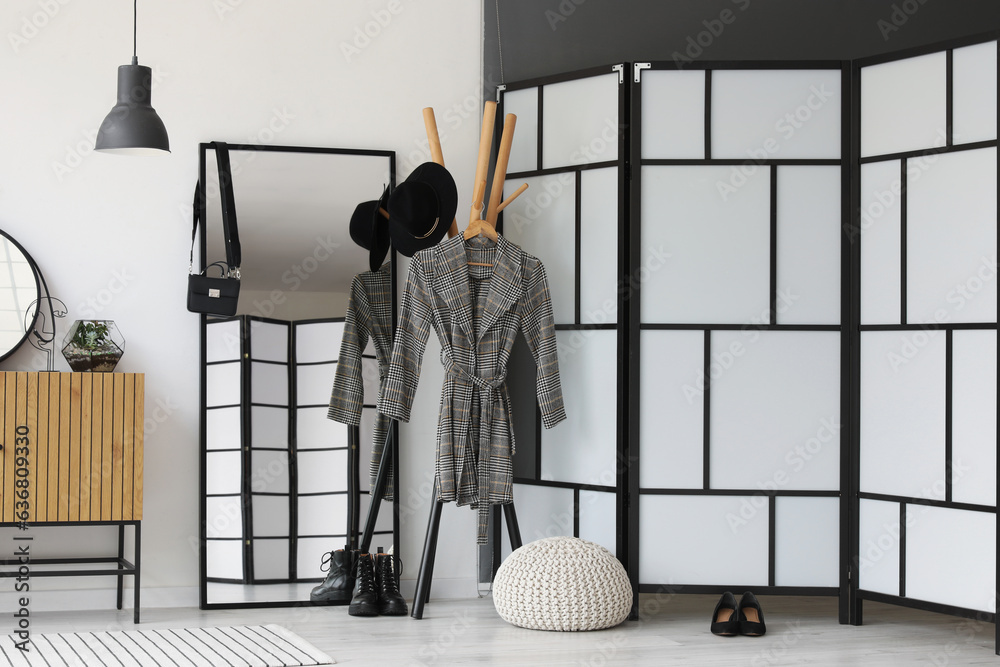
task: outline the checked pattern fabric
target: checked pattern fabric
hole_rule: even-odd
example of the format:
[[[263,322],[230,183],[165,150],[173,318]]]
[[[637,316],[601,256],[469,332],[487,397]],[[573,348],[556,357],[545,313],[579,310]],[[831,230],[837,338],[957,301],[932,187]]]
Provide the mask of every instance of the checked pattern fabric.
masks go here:
[[[552,304],[543,263],[500,236],[496,243],[479,236],[467,241],[460,235],[412,256],[389,369],[379,404],[380,413],[408,422],[429,332],[433,327],[441,346],[441,359],[446,371],[442,389],[437,437],[436,470],[440,501],[468,505],[479,510],[478,544],[486,543],[489,505],[512,503],[513,454],[515,450],[509,396],[505,382],[508,359],[518,331],[522,331],[537,367],[536,393],[544,428],[551,428],[566,418],[560,382]],[[469,262],[492,263],[492,267],[469,266]]]
[[[327,415],[329,419],[352,426],[359,426],[364,401],[364,384],[362,355],[370,337],[375,349],[378,365],[379,396],[383,391],[392,349],[391,324],[391,276],[388,262],[375,272],[367,271],[357,274],[352,283],[339,357]],[[389,424],[389,417],[379,412],[374,423],[372,455],[370,463],[370,489],[374,489],[375,482]],[[393,500],[392,484],[386,486],[383,499]],[[391,477],[393,471],[391,465],[388,473]]]

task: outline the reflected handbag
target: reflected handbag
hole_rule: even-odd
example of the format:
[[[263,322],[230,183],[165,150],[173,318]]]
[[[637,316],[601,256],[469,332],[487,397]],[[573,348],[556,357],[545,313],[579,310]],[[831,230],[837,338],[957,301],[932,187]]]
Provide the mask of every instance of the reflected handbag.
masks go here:
[[[202,218],[202,203],[200,182],[196,184],[193,205],[193,219],[192,240],[188,280],[187,309],[192,312],[232,317],[237,312],[240,284],[241,247],[239,239],[228,147],[224,142],[211,142],[214,147],[217,159],[222,207],[222,218],[226,252],[226,261],[211,262],[200,274],[193,274],[193,252],[198,225]],[[213,266],[221,269],[221,276],[212,278],[206,271]]]

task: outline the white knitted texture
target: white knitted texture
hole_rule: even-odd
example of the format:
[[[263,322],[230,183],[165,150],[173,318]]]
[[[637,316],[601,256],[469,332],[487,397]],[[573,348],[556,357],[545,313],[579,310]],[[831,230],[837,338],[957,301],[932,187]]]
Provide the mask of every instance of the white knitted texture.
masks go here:
[[[494,580],[492,593],[496,610],[505,621],[522,628],[559,631],[582,631],[604,629],[617,625],[626,619],[632,606],[632,589],[625,569],[609,551],[600,545],[574,537],[551,537],[526,544],[513,552],[501,565]]]

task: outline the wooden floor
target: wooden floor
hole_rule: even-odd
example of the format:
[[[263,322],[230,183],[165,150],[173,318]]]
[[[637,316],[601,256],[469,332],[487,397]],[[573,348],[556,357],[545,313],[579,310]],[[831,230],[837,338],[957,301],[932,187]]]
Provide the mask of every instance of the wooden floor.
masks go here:
[[[760,638],[712,636],[707,627],[717,596],[679,595],[661,599],[644,595],[641,601],[642,619],[601,632],[561,633],[526,630],[509,625],[497,616],[491,599],[435,600],[426,606],[423,621],[404,617],[353,618],[344,607],[322,607],[208,611],[192,609],[145,609],[139,629],[278,623],[300,635],[343,665],[564,665],[598,667],[625,665],[896,665],[996,665],[993,624],[873,603],[864,603],[865,626],[857,627],[838,625],[836,598],[760,597],[769,633]],[[53,612],[31,615],[31,633],[132,629],[131,612],[114,610],[83,613]]]

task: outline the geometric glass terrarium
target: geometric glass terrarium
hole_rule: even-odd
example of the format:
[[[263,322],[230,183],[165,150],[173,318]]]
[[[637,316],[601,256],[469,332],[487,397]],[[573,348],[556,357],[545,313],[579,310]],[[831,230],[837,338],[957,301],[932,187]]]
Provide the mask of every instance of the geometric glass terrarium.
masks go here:
[[[82,372],[112,372],[123,354],[125,341],[114,322],[109,320],[76,320],[64,338],[62,353],[73,371]]]

